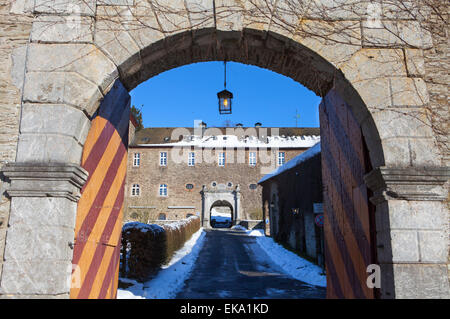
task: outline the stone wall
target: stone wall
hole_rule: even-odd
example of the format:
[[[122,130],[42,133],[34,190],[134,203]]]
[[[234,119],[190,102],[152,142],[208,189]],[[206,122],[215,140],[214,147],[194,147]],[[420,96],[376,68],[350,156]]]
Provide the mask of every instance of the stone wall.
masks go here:
[[[0,5],[0,112],[0,166],[15,161],[19,131],[20,111],[25,61],[27,46],[31,30],[33,18],[30,14],[22,14],[30,8],[24,7],[26,3],[18,3],[7,0],[1,0]],[[9,180],[0,173],[0,279],[1,277],[2,267],[4,256],[5,239],[9,218],[10,202],[4,191],[9,187]]]
[[[36,186],[34,174],[25,174],[21,169],[24,163],[35,163],[42,181],[48,181],[57,163],[69,169],[79,165],[90,117],[95,113],[103,97],[118,78],[129,91],[149,78],[167,70],[190,63],[225,59],[260,66],[289,77],[323,97],[333,86],[350,106],[364,134],[374,172],[368,179],[377,207],[376,215],[386,243],[392,246],[393,256],[385,256],[395,272],[390,276],[385,276],[383,284],[392,286],[393,297],[449,297],[448,279],[448,182],[448,153],[446,149],[448,126],[440,135],[430,114],[444,119],[448,116],[447,77],[445,73],[448,68],[447,22],[442,23],[443,32],[437,34],[424,27],[423,21],[382,0],[379,15],[383,27],[374,26],[367,7],[377,2],[353,1],[333,8],[334,1],[317,1],[322,11],[307,7],[301,20],[285,8],[286,2],[275,2],[282,8],[251,8],[250,2],[232,1],[218,1],[215,12],[210,1],[162,1],[171,7],[167,13],[145,1],[90,1],[69,0],[62,2],[19,0],[11,2],[1,1],[0,66],[0,161],[15,161],[17,165],[9,168],[18,188],[7,192],[18,203],[10,211],[8,200],[2,197],[0,207],[0,252],[15,247],[17,241],[6,242],[6,248],[2,249],[8,220],[20,221],[39,200],[42,215],[63,211],[67,201],[43,197],[38,199],[24,191]],[[55,287],[50,279],[47,284],[24,261],[21,274],[16,271],[12,264],[6,281],[4,266],[0,283],[1,290],[13,281],[21,285],[10,296],[61,296],[60,283]],[[44,236],[38,230],[27,232],[27,240],[43,247],[56,244],[52,236]],[[46,277],[65,278],[66,269],[55,269]],[[47,120],[50,115],[54,116],[56,108],[64,123]],[[64,253],[68,243],[59,240],[56,251]],[[2,195],[9,186],[2,178]],[[49,194],[58,195],[57,189],[49,189]],[[405,242],[412,245],[410,250],[403,249]],[[32,289],[35,282],[43,285],[38,289]],[[43,275],[45,262],[45,257],[40,264]],[[26,250],[17,252],[28,258]],[[20,117],[32,120],[20,123]]]

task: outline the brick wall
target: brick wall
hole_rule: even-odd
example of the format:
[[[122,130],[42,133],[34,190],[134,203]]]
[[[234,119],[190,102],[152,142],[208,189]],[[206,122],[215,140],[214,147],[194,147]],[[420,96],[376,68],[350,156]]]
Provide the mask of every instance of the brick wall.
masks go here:
[[[242,210],[241,219],[262,219],[261,186],[250,190],[250,184],[256,184],[263,175],[261,171],[261,166],[268,166],[268,164],[261,164],[258,159],[257,166],[251,167],[248,163],[248,150],[242,153],[246,163],[237,163],[237,151],[226,150],[226,167],[219,167],[216,159],[213,163],[198,163],[193,167],[187,166],[187,153],[182,163],[174,163],[172,159],[171,148],[165,147],[142,148],[136,147],[130,147],[129,154],[126,190],[126,212],[125,219],[130,220],[138,220],[142,222],[157,219],[159,214],[164,213],[167,219],[176,219],[185,218],[187,214],[194,214],[201,211],[201,197],[200,193],[203,184],[210,188],[212,182],[226,185],[231,182],[232,186],[227,188],[233,189],[240,184]],[[305,149],[288,149],[279,151],[284,151],[286,155],[286,161],[301,153]],[[167,166],[162,168],[159,164],[159,152],[168,152]],[[168,197],[160,197],[158,193],[160,184],[168,184]],[[133,156],[137,151],[141,154],[141,163],[139,167],[133,167]],[[140,184],[140,196],[131,196],[131,188],[133,184]],[[168,206],[189,206],[194,208],[169,209]],[[215,151],[206,150],[215,160],[218,156]],[[186,183],[195,185],[191,190],[186,189]],[[199,158],[198,151],[196,150],[196,162]],[[275,152],[271,152],[274,160],[275,160]],[[129,208],[135,206],[148,208]],[[231,163],[233,156],[236,163]],[[256,158],[260,158],[258,153]]]

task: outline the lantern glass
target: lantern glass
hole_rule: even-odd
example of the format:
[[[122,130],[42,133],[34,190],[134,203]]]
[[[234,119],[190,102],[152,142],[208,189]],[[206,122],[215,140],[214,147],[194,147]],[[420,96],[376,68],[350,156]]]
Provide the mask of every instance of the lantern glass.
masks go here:
[[[232,113],[231,110],[233,94],[225,89],[217,94],[219,102],[219,113],[222,114],[230,114]]]

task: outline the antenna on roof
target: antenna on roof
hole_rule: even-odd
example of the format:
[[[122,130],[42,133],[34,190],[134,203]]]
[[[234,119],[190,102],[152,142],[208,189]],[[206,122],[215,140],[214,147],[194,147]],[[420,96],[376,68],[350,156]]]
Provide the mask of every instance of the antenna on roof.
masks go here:
[[[300,113],[299,115],[296,108],[296,114],[294,118],[295,118],[296,123],[296,127],[298,127],[298,119],[300,119]]]

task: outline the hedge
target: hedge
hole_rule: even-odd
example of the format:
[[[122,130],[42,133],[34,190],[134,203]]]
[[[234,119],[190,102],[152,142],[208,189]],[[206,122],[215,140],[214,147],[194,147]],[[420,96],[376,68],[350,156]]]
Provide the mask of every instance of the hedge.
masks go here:
[[[155,274],[161,266],[168,262],[176,251],[181,248],[184,244],[194,233],[200,229],[200,218],[196,216],[192,216],[186,219],[163,225],[147,224],[136,222],[127,223],[123,226],[122,231],[121,261],[120,268],[121,276],[135,279],[141,281],[145,281]]]

